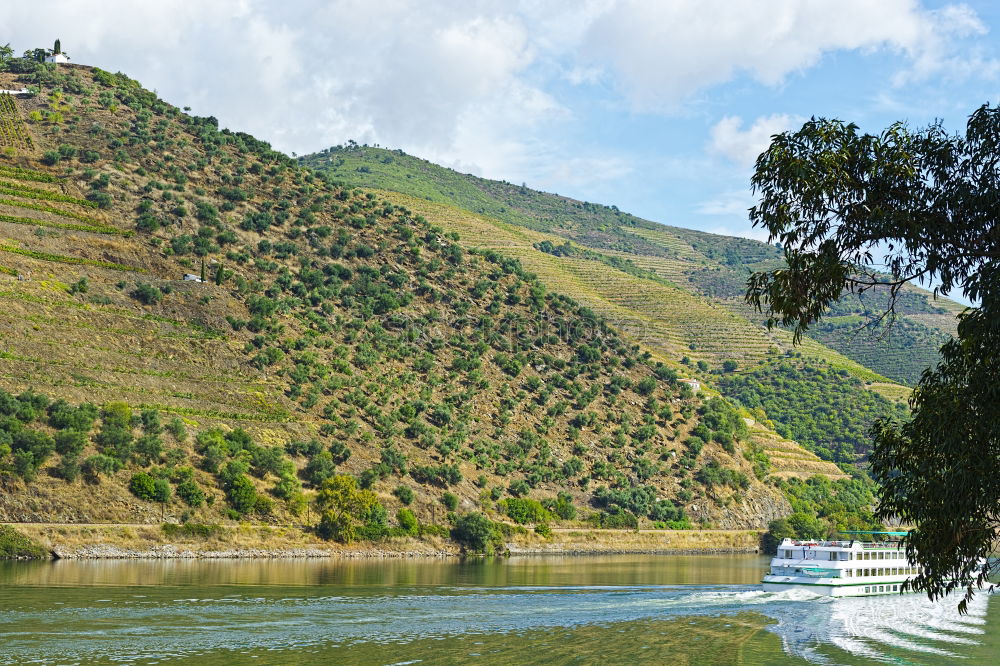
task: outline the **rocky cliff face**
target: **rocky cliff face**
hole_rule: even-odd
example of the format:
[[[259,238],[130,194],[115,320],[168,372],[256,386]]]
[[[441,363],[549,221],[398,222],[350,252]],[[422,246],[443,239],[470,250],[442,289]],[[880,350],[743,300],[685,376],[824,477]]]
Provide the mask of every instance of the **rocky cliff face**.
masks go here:
[[[756,484],[739,493],[735,493],[730,497],[727,505],[708,504],[705,508],[698,506],[699,512],[692,512],[693,516],[700,518],[703,510],[708,516],[710,521],[720,529],[766,529],[772,520],[788,516],[793,510],[788,500],[778,489],[761,484]]]

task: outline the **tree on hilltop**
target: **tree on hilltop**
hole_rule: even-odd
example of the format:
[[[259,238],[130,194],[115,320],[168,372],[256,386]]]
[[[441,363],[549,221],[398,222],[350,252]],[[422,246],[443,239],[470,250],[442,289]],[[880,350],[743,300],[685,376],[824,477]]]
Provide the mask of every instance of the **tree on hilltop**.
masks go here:
[[[974,592],[986,582],[991,568],[981,562],[1000,546],[997,528],[1000,523],[1000,108],[984,105],[970,116],[964,135],[947,133],[940,121],[917,131],[897,122],[877,135],[861,133],[857,125],[814,117],[798,131],[778,134],[757,161],[751,187],[761,200],[749,212],[754,226],[765,228],[784,251],[786,267],[751,275],[746,300],[769,315],[769,325],[794,326],[796,340],[842,296],[884,288],[889,295],[878,320],[892,322],[902,287],[911,282],[933,285],[935,293],[947,294],[957,289],[979,305],[960,314],[957,337],[942,346],[940,363],[924,372],[911,397],[912,421],[879,420],[873,427],[872,475],[880,483],[878,517],[896,518],[916,526],[907,538],[908,553],[924,567],[911,586],[935,598],[964,585],[966,593],[959,610],[964,611]]]

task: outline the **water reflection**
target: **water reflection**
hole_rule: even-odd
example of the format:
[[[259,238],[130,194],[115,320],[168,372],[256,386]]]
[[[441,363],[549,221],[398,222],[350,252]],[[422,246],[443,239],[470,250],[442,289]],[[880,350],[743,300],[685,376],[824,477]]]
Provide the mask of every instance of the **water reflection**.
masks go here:
[[[975,599],[967,616],[957,615],[955,598],[932,603],[917,595],[830,599],[797,592],[765,593],[756,585],[768,559],[752,556],[635,556],[516,558],[508,560],[260,561],[97,561],[0,564],[0,664],[111,661],[126,663],[229,663],[255,657],[255,663],[389,663],[418,660],[430,663],[462,663],[472,658],[483,663],[595,663],[687,661],[691,663],[720,663],[738,657],[748,663],[869,663],[874,660],[911,663],[991,662],[1000,655],[998,607],[984,594]]]
[[[374,587],[469,585],[494,587],[515,586],[727,584],[752,584],[758,581],[769,559],[746,555],[664,556],[625,555],[621,556],[567,556],[455,559],[421,558],[370,560],[283,559],[279,560],[63,560],[52,562],[16,563],[0,562],[0,585],[51,586],[110,586],[177,585],[216,586],[220,585],[305,586],[355,586]]]

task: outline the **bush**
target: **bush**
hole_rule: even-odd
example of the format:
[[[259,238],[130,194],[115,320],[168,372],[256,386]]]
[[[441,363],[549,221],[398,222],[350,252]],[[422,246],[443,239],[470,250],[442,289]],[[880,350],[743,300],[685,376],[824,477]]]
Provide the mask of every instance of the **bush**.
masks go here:
[[[335,474],[336,468],[332,455],[327,451],[320,451],[309,461],[303,470],[302,475],[305,480],[314,487],[318,487],[326,480]]]
[[[169,502],[171,495],[171,489],[168,479],[160,478],[154,482],[153,500],[157,502],[164,503]]]
[[[502,534],[495,524],[480,512],[460,515],[451,531],[451,537],[461,546],[464,551],[485,554],[493,554],[504,547]]]
[[[573,520],[576,516],[576,508],[572,502],[572,498],[568,493],[560,491],[555,499],[550,498],[542,503],[545,508],[563,520]]]
[[[176,490],[177,496],[188,505],[192,507],[199,507],[205,502],[205,493],[193,479],[187,479],[178,483]]]
[[[165,536],[172,537],[180,536],[183,537],[196,537],[206,539],[220,534],[223,530],[221,526],[213,524],[186,523],[182,524],[164,523],[161,528]]]
[[[441,503],[450,511],[455,511],[458,506],[459,498],[454,494],[450,492],[447,492],[442,495],[441,499]]]
[[[419,528],[419,524],[415,516],[411,510],[407,508],[401,508],[396,515],[397,522],[400,528],[405,534],[413,536],[417,535]]]
[[[147,283],[139,282],[130,295],[146,305],[154,305],[160,303],[163,297],[163,292],[159,289]]]
[[[649,396],[656,389],[656,380],[651,377],[646,377],[637,383],[636,388],[637,393],[644,396]]]
[[[258,497],[255,487],[248,477],[244,474],[240,473],[235,475],[226,485],[226,497],[230,507],[240,515],[244,515],[254,511],[257,505]]]
[[[135,441],[134,450],[138,457],[146,464],[158,463],[161,459],[163,450],[162,441],[157,435],[144,435]]]
[[[78,478],[81,468],[77,454],[64,454],[61,458],[59,463],[54,470],[56,476],[68,482],[74,481]]]
[[[23,479],[27,482],[33,481],[37,477],[37,472],[40,462],[36,462],[33,455],[30,451],[15,451],[13,454],[13,470],[15,474]]]
[[[88,441],[87,433],[76,430],[63,430],[56,433],[54,440],[56,452],[64,455],[80,454]]]
[[[429,484],[434,484],[440,486],[445,487],[459,483],[462,479],[462,475],[457,465],[451,464],[443,464],[436,466],[413,466],[410,470],[410,476],[420,483]]]
[[[508,488],[509,492],[516,497],[519,497],[527,494],[530,490],[529,484],[523,480],[518,480],[511,483]]]
[[[174,438],[178,442],[184,442],[187,438],[187,432],[183,421],[179,417],[175,417],[164,427]]]
[[[400,485],[393,491],[393,495],[396,496],[403,505],[409,506],[412,502],[414,498],[414,493],[412,489],[407,486]]]
[[[92,481],[97,481],[100,476],[113,474],[122,468],[121,460],[102,454],[87,457],[82,466],[83,473]]]
[[[5,559],[47,559],[51,556],[46,549],[12,527],[5,525],[0,525],[0,560]]]
[[[590,516],[589,520],[597,527],[611,529],[638,529],[638,520],[635,515],[619,506],[615,505],[610,507],[605,511],[596,512]]]
[[[131,477],[129,484],[129,489],[132,494],[140,499],[153,502],[156,497],[156,483],[152,476],[144,472],[138,472]]]
[[[93,190],[86,195],[87,199],[97,204],[98,208],[105,209],[110,208],[113,202],[111,195],[106,192]]]
[[[499,502],[498,506],[506,515],[519,524],[533,523],[536,524],[546,522],[552,519],[553,515],[547,510],[538,501],[527,498],[518,498],[509,498]]]

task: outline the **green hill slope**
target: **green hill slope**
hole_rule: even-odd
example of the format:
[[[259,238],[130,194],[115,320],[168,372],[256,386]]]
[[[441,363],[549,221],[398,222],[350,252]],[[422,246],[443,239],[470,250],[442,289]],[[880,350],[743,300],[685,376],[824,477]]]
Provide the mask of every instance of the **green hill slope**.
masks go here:
[[[696,305],[689,292],[621,270],[601,293],[602,260],[570,256],[540,282],[510,256],[462,248],[460,237],[402,204],[321,177],[246,134],[219,130],[214,119],[187,116],[126,77],[80,66],[41,67],[18,76],[0,73],[0,87],[39,85],[38,96],[13,99],[2,109],[19,142],[0,145],[0,317],[6,333],[0,340],[0,517],[16,520],[143,521],[183,516],[206,522],[224,519],[300,520],[323,481],[335,473],[352,473],[391,514],[408,506],[422,522],[445,524],[447,511],[504,511],[498,500],[531,496],[566,518],[569,504],[601,521],[760,526],[790,510],[779,490],[759,480],[768,473],[763,451],[729,403],[697,396],[678,380],[674,358],[652,356],[586,304],[589,288],[612,309],[632,310],[649,285]],[[377,535],[386,525],[385,510],[354,517]],[[699,304],[727,323],[738,319],[717,305]]]
[[[780,265],[781,253],[776,248],[753,240],[721,236],[654,223],[609,207],[542,192],[504,182],[493,181],[459,173],[397,151],[352,145],[332,148],[299,160],[347,184],[400,192],[430,202],[447,204],[513,225],[545,233],[590,248],[654,274],[702,301],[730,312],[747,327],[759,327],[764,319],[742,302],[748,272]],[[880,305],[874,301],[842,303],[835,315],[841,318],[820,324],[809,334],[818,344],[806,350],[837,364],[840,355],[869,370],[853,374],[869,380],[872,373],[912,386],[922,371],[936,360],[941,341],[954,332],[954,315],[962,308],[944,299],[931,301],[927,292],[913,288],[907,290],[899,329],[886,337],[881,330],[862,330],[861,322]],[[696,358],[703,349],[707,361],[719,361],[715,330],[709,325],[703,335],[679,332],[678,339],[687,338]]]

